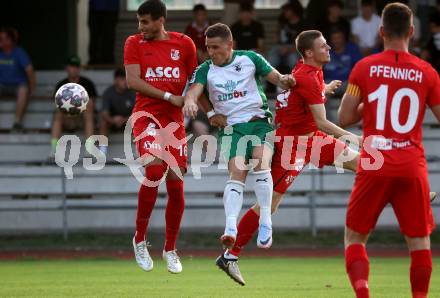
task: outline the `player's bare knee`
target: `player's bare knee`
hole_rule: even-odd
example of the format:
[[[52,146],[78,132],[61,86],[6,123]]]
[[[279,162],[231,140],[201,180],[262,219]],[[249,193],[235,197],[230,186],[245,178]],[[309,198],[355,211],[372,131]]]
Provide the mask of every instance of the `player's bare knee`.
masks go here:
[[[273,153],[271,148],[270,147],[266,145],[262,145],[255,148],[253,152],[253,156],[252,157],[256,162],[254,165],[254,171],[258,171],[270,169],[270,164],[272,157]]]
[[[352,170],[350,171],[356,172],[359,153],[349,147],[346,147],[337,157],[335,160],[334,164],[335,166],[340,168],[342,166],[343,169]]]
[[[247,173],[247,171],[240,170],[236,169],[229,171],[231,181],[232,180],[234,180],[239,181],[244,183],[246,179]]]
[[[260,211],[260,209],[258,203],[255,204],[251,207],[256,214],[259,215]]]
[[[429,236],[421,237],[411,237],[405,236],[405,240],[406,240],[409,251],[424,250],[429,250],[430,248],[430,238]]]
[[[368,234],[362,234],[355,231],[347,227],[345,229],[344,237],[345,247],[347,247],[353,244],[361,244],[365,245],[368,239]]]
[[[174,170],[170,168],[168,171],[167,175],[166,180],[176,180],[180,179],[179,175]],[[186,174],[186,168],[182,167],[179,167],[180,174],[183,176]]]
[[[274,192],[272,197],[271,212],[273,214],[275,214],[277,212],[279,205],[281,202],[283,195],[283,194],[276,192]]]
[[[229,173],[231,181],[232,180],[236,180],[244,183],[248,172],[245,163],[245,159],[242,157],[235,157],[229,161],[228,168]]]
[[[344,168],[350,170],[354,172],[356,172],[358,163],[358,154],[356,154],[356,156],[351,160],[345,163],[344,164]]]

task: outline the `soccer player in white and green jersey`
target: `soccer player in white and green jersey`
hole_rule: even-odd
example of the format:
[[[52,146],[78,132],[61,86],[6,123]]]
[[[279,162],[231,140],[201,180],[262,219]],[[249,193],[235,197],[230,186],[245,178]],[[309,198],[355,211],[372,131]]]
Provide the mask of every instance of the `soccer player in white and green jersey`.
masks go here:
[[[230,248],[235,243],[237,232],[237,218],[242,207],[244,185],[249,170],[248,163],[251,158],[254,162],[252,179],[255,183],[254,189],[260,209],[259,229],[257,243],[260,248],[270,248],[272,241],[271,205],[273,187],[273,183],[270,171],[270,162],[273,151],[268,136],[272,134],[273,129],[270,123],[272,116],[268,108],[267,101],[260,78],[264,77],[270,82],[284,89],[288,89],[296,83],[292,75],[282,75],[276,70],[260,55],[252,51],[234,51],[231,31],[227,25],[218,23],[206,28],[206,44],[210,60],[206,61],[197,68],[191,81],[191,85],[185,97],[184,113],[194,118],[198,109],[196,100],[200,97],[202,107],[207,113],[211,123],[221,128],[219,135],[223,153],[228,163],[228,169],[230,178],[225,187],[223,199],[226,218],[226,225],[224,233],[220,239],[224,246]],[[205,91],[208,96],[209,101],[200,96]]]

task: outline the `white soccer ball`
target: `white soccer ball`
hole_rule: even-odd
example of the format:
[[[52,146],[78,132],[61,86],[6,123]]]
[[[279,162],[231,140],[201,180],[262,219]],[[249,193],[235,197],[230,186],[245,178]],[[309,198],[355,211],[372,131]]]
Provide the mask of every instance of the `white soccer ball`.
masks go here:
[[[86,109],[87,104],[89,100],[88,94],[84,87],[78,84],[74,83],[68,83],[61,86],[57,91],[55,95],[55,105],[61,112],[72,115],[82,114]]]

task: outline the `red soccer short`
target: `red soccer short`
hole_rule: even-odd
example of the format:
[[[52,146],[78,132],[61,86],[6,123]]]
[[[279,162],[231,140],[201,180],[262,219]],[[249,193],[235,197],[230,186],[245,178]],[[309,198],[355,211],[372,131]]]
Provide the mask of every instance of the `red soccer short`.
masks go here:
[[[400,225],[401,233],[409,237],[424,237],[430,235],[435,226],[430,203],[428,178],[426,173],[418,177],[391,177],[375,176],[362,173],[357,173],[347,212],[346,221],[347,227],[361,234],[368,234],[375,226],[379,216],[387,204],[390,203],[396,215],[398,221]]]
[[[291,137],[281,136],[281,140],[275,143],[274,156],[273,154],[271,169],[274,186],[274,191],[284,194],[305,166],[310,163],[320,168],[326,165],[332,165],[337,157],[347,148],[346,144],[320,131],[316,131],[313,136],[308,137],[302,136],[297,136]],[[283,149],[285,153],[283,155]]]
[[[135,122],[133,126],[133,133],[136,139],[141,136],[139,140],[136,141],[136,146],[139,156],[145,157],[149,155],[162,159],[168,166],[184,168],[186,172],[187,164],[187,149],[185,128],[183,123],[173,121],[167,117],[162,116],[154,116],[155,120],[149,117],[142,117]]]

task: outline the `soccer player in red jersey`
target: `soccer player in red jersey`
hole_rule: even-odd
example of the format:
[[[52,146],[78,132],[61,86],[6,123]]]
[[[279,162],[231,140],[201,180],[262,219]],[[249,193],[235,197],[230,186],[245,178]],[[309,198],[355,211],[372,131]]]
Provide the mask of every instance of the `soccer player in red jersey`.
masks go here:
[[[436,117],[440,121],[440,82],[438,74],[428,63],[408,53],[408,44],[414,32],[412,11],[405,4],[391,3],[384,8],[382,15],[382,24],[379,30],[384,43],[384,51],[363,59],[356,64],[349,78],[349,85],[340,106],[339,117],[341,125],[346,126],[357,122],[362,119],[364,140],[358,169],[346,216],[345,249],[346,270],[357,297],[369,297],[368,279],[369,273],[369,262],[365,247],[368,237],[384,207],[389,203],[393,208],[410,252],[411,259],[410,278],[412,297],[427,297],[432,267],[432,260],[430,246],[430,234],[435,226],[428,196],[429,190],[426,160],[422,143],[422,125],[426,104],[431,108]],[[377,163],[376,158],[371,156],[371,151],[379,151],[382,156],[382,167],[373,166]]]
[[[332,93],[341,84],[336,80],[328,85],[324,84],[322,67],[330,61],[329,47],[320,31],[310,30],[299,34],[296,40],[296,48],[303,58],[292,71],[297,84],[287,92],[279,95],[277,103],[277,111],[275,121],[279,126],[276,130],[275,148],[271,167],[273,183],[272,214],[276,211],[286,191],[307,164],[311,163],[319,167],[327,165],[334,165],[355,171],[357,166],[358,153],[346,146],[345,142],[336,139],[344,136],[358,143],[359,137],[341,128],[327,120],[325,106],[325,93]],[[256,204],[243,215],[238,226],[238,234],[234,247],[219,257],[223,264],[228,264],[227,271],[223,269],[233,280],[242,285],[245,283],[237,264],[238,257],[242,249],[250,240],[258,228],[260,207]]]
[[[183,101],[182,94],[187,83],[197,65],[197,59],[195,45],[191,39],[182,33],[165,31],[166,7],[161,0],[148,0],[139,6],[137,16],[140,33],[128,37],[125,43],[124,54],[124,60],[129,88],[136,90],[136,101],[133,111],[133,134],[138,140],[136,144],[139,155],[150,161],[145,165],[146,179],[147,183],[142,183],[139,191],[136,224],[136,232],[133,240],[133,244],[137,263],[143,270],[148,271],[153,270],[153,261],[148,252],[146,241],[146,233],[151,213],[156,201],[158,189],[157,183],[148,183],[160,181],[165,177],[168,200],[165,213],[166,229],[166,238],[162,257],[167,261],[168,270],[174,274],[183,271],[175,246],[184,209],[184,188],[181,174],[186,172],[186,154],[185,129],[183,123],[183,115],[181,105]],[[158,137],[177,140],[175,146],[164,146],[163,142],[158,141]],[[159,136],[161,131],[169,131],[172,135],[164,136]],[[137,119],[136,115],[144,114]]]

